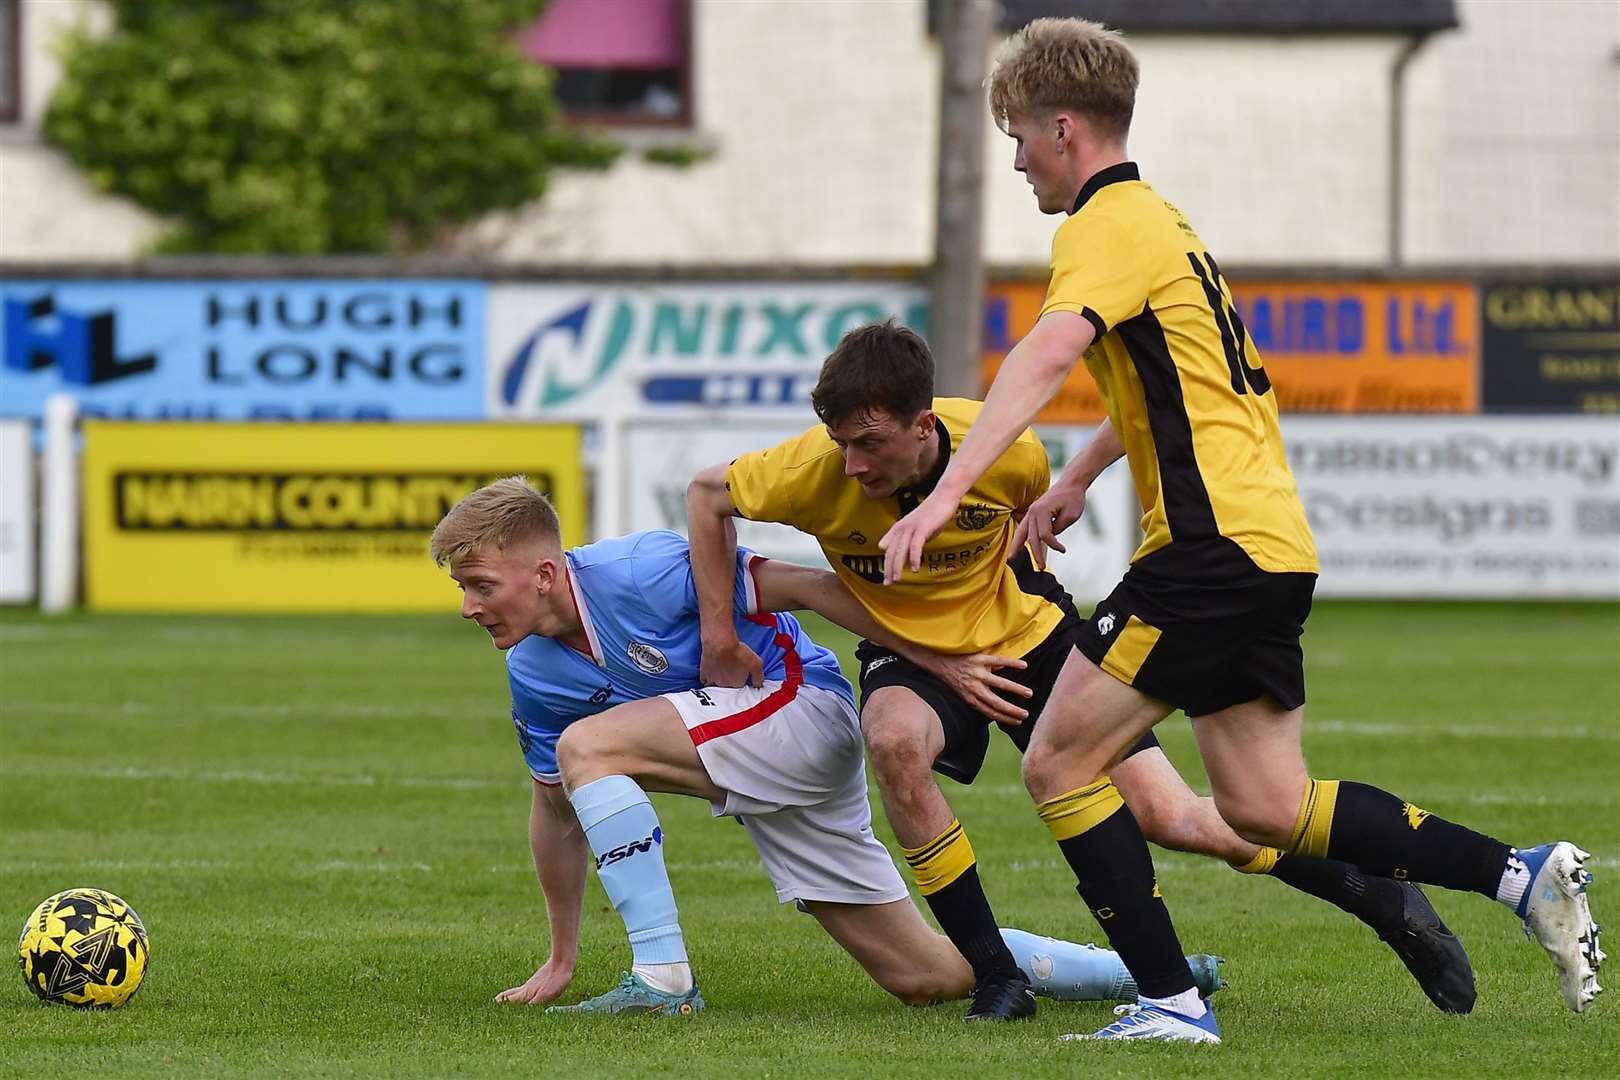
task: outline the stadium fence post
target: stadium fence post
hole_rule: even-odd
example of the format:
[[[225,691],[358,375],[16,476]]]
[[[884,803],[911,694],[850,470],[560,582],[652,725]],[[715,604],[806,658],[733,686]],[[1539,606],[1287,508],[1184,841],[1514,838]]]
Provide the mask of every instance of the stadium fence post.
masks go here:
[[[54,394],[45,402],[41,529],[41,610],[47,614],[59,614],[71,610],[76,605],[78,588],[80,522],[78,456],[76,443],[78,411],[76,399],[67,394]]]

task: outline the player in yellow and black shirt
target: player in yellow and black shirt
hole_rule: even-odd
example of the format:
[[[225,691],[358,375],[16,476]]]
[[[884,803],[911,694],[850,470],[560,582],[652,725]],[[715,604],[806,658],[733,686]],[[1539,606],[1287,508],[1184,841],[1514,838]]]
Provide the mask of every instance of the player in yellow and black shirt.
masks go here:
[[[1310,607],[1317,564],[1308,526],[1285,459],[1269,377],[1232,304],[1218,266],[1180,212],[1144,184],[1125,150],[1138,76],[1137,63],[1119,35],[1078,19],[1034,21],[1005,45],[989,84],[992,114],[1017,144],[1014,167],[1027,176],[1043,212],[1069,214],[1054,238],[1050,287],[1041,318],[1003,363],[978,419],[929,497],[884,536],[885,581],[901,579],[980,477],[1021,434],[1083,355],[1107,405],[1109,420],[1048,493],[1030,507],[1026,532],[1037,554],[1079,516],[1087,485],[1109,462],[1126,455],[1144,511],[1144,541],[1123,581],[1087,622],[1025,756],[1025,783],[1079,881],[1081,891],[1140,985],[1145,1006],[1097,1035],[1219,1041],[1213,1016],[1194,994],[1137,827],[1106,773],[1130,745],[1175,707],[1190,715],[1221,815],[1252,841],[1352,863],[1365,872],[1478,892],[1512,907],[1553,958],[1568,1007],[1580,1012],[1595,997],[1601,953],[1585,896],[1587,854],[1565,841],[1521,851],[1423,811],[1374,786],[1310,778],[1299,746],[1305,696],[1299,638]]]
[[[1079,615],[1055,578],[1035,570],[1028,556],[1012,560],[1014,523],[1049,484],[1046,451],[1029,431],[974,488],[946,529],[928,547],[921,570],[897,586],[884,586],[877,537],[928,494],[981,405],[977,401],[932,398],[933,361],[920,337],[889,323],[850,332],[825,364],[812,400],[826,423],[782,444],[703,471],[692,484],[689,520],[694,575],[704,620],[703,671],[725,686],[755,675],[760,661],[736,640],[730,610],[732,594],[719,591],[718,561],[734,548],[730,516],[784,523],[816,536],[834,571],[885,637],[860,643],[862,725],[889,817],[920,889],[946,934],[974,967],[976,986],[968,1019],[1012,1019],[1034,1013],[1034,998],[1005,945],[980,884],[971,845],[929,770],[971,784],[987,753],[989,714],[1000,717],[1020,750],[1030,738],[1025,715],[1038,713],[1067,652]],[[1157,747],[1150,736],[1140,749]]]
[[[985,474],[964,499],[953,520],[928,544],[921,572],[888,588],[882,581],[883,560],[875,542],[900,516],[924,498],[949,462],[952,442],[967,431],[981,406],[976,400],[929,398],[919,383],[923,422],[912,440],[929,471],[912,485],[891,492],[879,489],[869,495],[861,477],[847,475],[844,453],[826,427],[818,426],[771,449],[738,457],[730,466],[725,480],[738,515],[753,520],[786,523],[817,538],[834,571],[881,625],[900,637],[938,652],[1022,655],[1043,641],[1063,618],[1062,608],[1047,597],[1058,585],[1049,575],[1037,573],[1027,558],[1012,566],[1012,521],[1045,492],[1050,477],[1046,452],[1030,430],[1021,434],[995,469]],[[890,327],[897,338],[910,332]]]
[[[863,730],[888,814],[923,895],[960,952],[974,961],[977,984],[972,1017],[1013,1014],[1029,1001],[1002,950],[967,836],[928,769],[970,784],[979,770],[989,741],[987,714],[1013,723],[1004,730],[1023,750],[1038,719],[1067,659],[1081,622],[1068,595],[1051,575],[1037,571],[1016,538],[1017,522],[1048,487],[1045,450],[1027,430],[978,480],[951,523],[928,544],[920,570],[884,587],[874,540],[933,488],[982,403],[932,397],[933,362],[925,343],[909,330],[885,323],[851,331],[828,358],[811,399],[827,425],[698,474],[691,488],[689,515],[695,578],[705,613],[704,676],[730,685],[757,671],[759,661],[735,641],[720,569],[733,550],[725,532],[731,516],[784,523],[813,535],[870,622],[848,628],[885,637],[894,648],[866,639],[859,646]],[[1217,856],[1245,872],[1268,873],[1365,919],[1380,903],[1400,909],[1401,887],[1386,879],[1369,878],[1342,864],[1260,848],[1231,832],[1208,799],[1195,797],[1148,733],[1114,770],[1115,781],[1150,839],[1163,846]],[[1398,931],[1425,955],[1450,951],[1461,959],[1455,978],[1427,989],[1441,1008],[1466,1012],[1474,998],[1465,954],[1425,904],[1432,925],[1369,921],[1388,939]]]

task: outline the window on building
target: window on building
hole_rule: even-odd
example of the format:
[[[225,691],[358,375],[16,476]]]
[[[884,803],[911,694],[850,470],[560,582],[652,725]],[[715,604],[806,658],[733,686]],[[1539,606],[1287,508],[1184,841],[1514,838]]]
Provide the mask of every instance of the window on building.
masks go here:
[[[524,55],[557,71],[555,90],[569,117],[577,122],[621,125],[690,126],[692,119],[690,80],[690,0],[550,0],[538,21],[520,33],[517,40]]]
[[[21,74],[22,54],[20,0],[0,0],[0,123],[16,123],[21,117]]]

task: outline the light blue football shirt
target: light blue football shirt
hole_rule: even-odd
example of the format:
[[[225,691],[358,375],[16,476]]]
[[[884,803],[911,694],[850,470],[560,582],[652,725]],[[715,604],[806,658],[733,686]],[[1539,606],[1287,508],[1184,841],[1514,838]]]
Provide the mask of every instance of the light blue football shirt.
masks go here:
[[[589,656],[558,640],[531,634],[509,649],[506,656],[516,732],[528,767],[538,781],[554,784],[560,781],[555,748],[561,733],[572,721],[630,701],[702,688],[700,622],[687,540],[671,530],[634,533],[566,551],[569,588],[592,652]],[[854,695],[832,652],[815,643],[789,613],[758,613],[758,594],[750,567],[760,556],[739,548],[733,601],[738,637],[761,657],[766,680],[795,680],[839,694],[854,708]]]

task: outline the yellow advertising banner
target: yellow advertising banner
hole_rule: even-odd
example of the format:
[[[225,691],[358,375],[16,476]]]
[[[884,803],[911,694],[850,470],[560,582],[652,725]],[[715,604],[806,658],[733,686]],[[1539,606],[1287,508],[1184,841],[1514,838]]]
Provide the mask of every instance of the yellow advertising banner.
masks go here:
[[[452,610],[457,602],[455,584],[428,557],[428,536],[445,512],[464,495],[498,477],[522,473],[552,498],[561,519],[565,546],[583,542],[587,527],[578,427],[566,425],[414,424],[143,423],[86,421],[83,466],[87,605],[98,610],[350,612]]]
[[[1387,282],[1233,281],[1230,286],[1247,333],[1259,353],[1284,413],[1475,413],[1479,411],[1480,360],[1478,291],[1464,282]],[[1009,283],[989,287],[981,372],[986,389],[1009,349],[1032,327],[1044,299],[1043,283]],[[1096,423],[1106,415],[1099,394],[1083,365],[1078,365],[1040,420],[1050,423]]]

